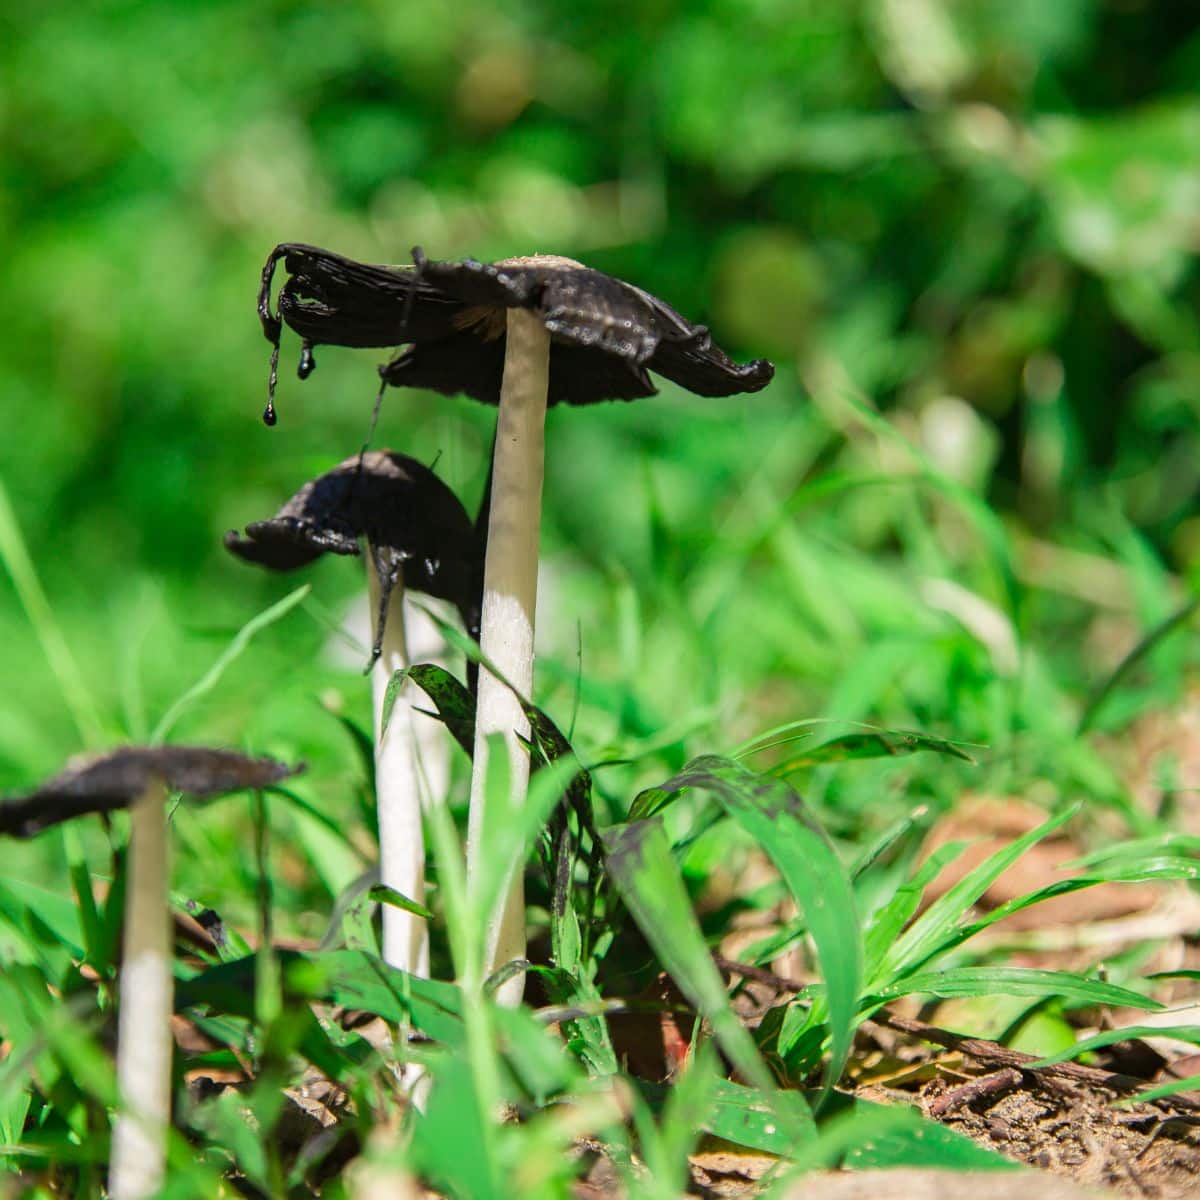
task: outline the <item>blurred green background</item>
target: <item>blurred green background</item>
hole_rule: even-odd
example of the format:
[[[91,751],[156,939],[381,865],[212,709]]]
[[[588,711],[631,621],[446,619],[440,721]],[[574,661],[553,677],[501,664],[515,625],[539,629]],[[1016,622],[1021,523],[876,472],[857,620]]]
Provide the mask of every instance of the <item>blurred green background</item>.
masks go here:
[[[699,401],[667,385],[655,400],[553,413],[549,422],[539,696],[590,759],[647,756],[598,776],[613,806],[694,749],[723,749],[779,720],[823,716],[915,727],[992,747],[975,775],[883,764],[805,781],[811,796],[847,831],[896,802],[954,797],[964,786],[1122,791],[1084,754],[1064,753],[1090,690],[1139,638],[1186,599],[1200,553],[1200,341],[1195,314],[1200,291],[1200,15],[1193,4],[1136,0],[733,0],[687,3],[234,3],[13,4],[0,18],[0,292],[0,475],[53,615],[33,623],[8,574],[0,574],[0,790],[27,786],[85,743],[143,737],[246,620],[297,584],[252,571],[221,551],[221,534],[271,513],[304,479],[356,451],[365,435],[381,354],[324,348],[309,382],[295,380],[296,339],[285,338],[276,430],[260,424],[269,355],[253,309],[260,265],[276,241],[308,240],[369,261],[405,262],[414,243],[436,258],[562,252],[637,283],[701,322],[734,354],[772,356],[778,378],[759,396]],[[312,570],[313,598],[262,637],[171,735],[308,758],[307,798],[355,829],[364,861],[372,851],[358,758],[329,706],[364,720],[363,649],[328,650],[362,576],[340,560]],[[469,401],[390,392],[375,441],[431,461],[472,507],[481,490],[493,414]],[[1183,698],[1196,654],[1190,638],[1139,674],[1106,717],[1109,730]],[[301,817],[291,886],[305,893],[313,866],[331,891],[353,872],[345,851]],[[97,716],[76,718],[46,660],[51,624],[62,631]],[[195,851],[180,868],[190,887],[227,848],[202,817],[183,817]]]

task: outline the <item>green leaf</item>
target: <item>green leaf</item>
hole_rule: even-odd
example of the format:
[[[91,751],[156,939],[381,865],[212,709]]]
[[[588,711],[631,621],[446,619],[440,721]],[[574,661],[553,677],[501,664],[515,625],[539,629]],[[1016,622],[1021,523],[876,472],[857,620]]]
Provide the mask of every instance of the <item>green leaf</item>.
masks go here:
[[[806,1172],[821,1167],[842,1167],[861,1170],[909,1167],[928,1167],[950,1170],[1015,1170],[1021,1165],[974,1143],[965,1135],[926,1118],[912,1108],[899,1105],[884,1105],[834,1095],[829,1119],[823,1121],[816,1136],[794,1153],[798,1169],[779,1177],[776,1195],[804,1194],[794,1183]]]
[[[277,951],[286,995],[329,1002],[372,1013],[393,1024],[408,1023],[431,1038],[454,1048],[460,1048],[464,1039],[461,1020],[461,992],[451,984],[420,979],[391,967],[378,958],[360,951],[345,950],[305,955],[292,951]],[[178,1012],[195,1005],[206,1005],[212,1011],[254,1019],[255,957],[251,957],[210,967],[192,979],[178,982],[176,989],[176,1008]]]
[[[690,1002],[711,1022],[718,1041],[743,1077],[764,1091],[773,1092],[772,1080],[749,1033],[730,1009],[725,987],[703,938],[663,829],[657,822],[636,821],[603,831],[607,868],[629,910],[654,952]]]
[[[67,860],[87,960],[103,978],[111,978],[113,965],[108,955],[109,948],[92,889],[91,875],[81,843],[79,830],[72,824],[66,823],[59,827],[65,856]]]
[[[1080,717],[1076,730],[1076,736],[1081,737],[1091,729],[1106,702],[1132,670],[1150,654],[1159,644],[1184,625],[1200,607],[1200,597],[1195,597],[1186,603],[1148,632],[1124,657],[1094,691]]]
[[[418,1117],[411,1142],[413,1166],[436,1187],[452,1195],[490,1200],[511,1194],[502,1186],[503,1172],[500,1164],[492,1160],[488,1150],[496,1140],[488,1135],[487,1124],[494,1120],[494,1114],[482,1110],[470,1064],[464,1056],[451,1055],[438,1060],[435,1067],[436,1081],[425,1112]]]
[[[1073,1060],[1096,1049],[1122,1042],[1142,1038],[1163,1037],[1200,1045],[1200,1025],[1162,1026],[1139,1026],[1135,1025],[1105,1031],[1077,1042],[1063,1051],[1030,1064],[1033,1069]]]
[[[715,756],[698,757],[659,788],[668,794],[694,788],[711,793],[726,811],[765,850],[779,870],[806,919],[815,946],[825,986],[825,1002],[828,1006],[831,1054],[826,1080],[827,1090],[840,1076],[853,1041],[862,975],[862,946],[853,891],[847,872],[826,834],[810,815],[797,791],[781,780],[757,774],[738,763]]]
[[[967,843],[957,840],[938,847],[918,868],[912,877],[898,888],[892,897],[878,909],[869,922],[864,938],[865,975],[868,980],[875,979],[885,958],[893,949],[902,931],[918,910],[926,889],[947,864],[964,851]]]
[[[1108,871],[1063,879],[1032,892],[1021,895],[996,907],[977,920],[961,927],[945,945],[943,951],[964,943],[982,931],[1017,912],[1047,900],[1106,883],[1136,883],[1158,880],[1194,880],[1200,877],[1200,863],[1190,860],[1164,858],[1117,866]]]
[[[959,967],[907,976],[875,992],[876,999],[887,1000],[903,995],[927,994],[945,998],[995,994],[1055,998],[1077,1004],[1099,1004],[1157,1010],[1164,1008],[1159,1002],[1128,989],[1102,981],[1089,979],[1067,972],[1021,968],[991,967]]]
[[[793,755],[771,769],[775,774],[786,775],[808,767],[829,763],[911,755],[922,751],[933,752],[973,764],[975,760],[956,743],[915,731],[870,729],[864,731],[837,736]]]
[[[1122,1107],[1151,1101],[1185,1092],[1195,1091],[1200,1088],[1200,1075],[1190,1076],[1160,1084],[1150,1088],[1122,1098],[1114,1102],[1116,1106]]]
[[[957,942],[958,924],[992,883],[1030,848],[1066,823],[1078,811],[1078,805],[1073,805],[993,854],[966,875],[933,903],[894,944],[868,979],[868,987],[874,991],[879,982],[886,982],[918,968]]]
[[[715,1086],[718,1081],[711,1044],[699,1042],[686,1065],[667,1092],[657,1127],[652,1129],[651,1123],[643,1122],[638,1126],[642,1150],[642,1156],[660,1194],[670,1196],[685,1195],[689,1181],[688,1160],[703,1129],[705,1120],[713,1105]]]
[[[18,935],[30,954],[37,959],[46,975],[57,983],[62,981],[75,962],[83,957],[81,924],[78,908],[69,898],[27,882],[21,883],[19,896],[6,884],[0,881],[0,918]]]
[[[386,731],[399,692],[405,682],[410,680],[423,691],[435,705],[436,711],[433,715],[444,724],[455,740],[470,758],[474,752],[475,698],[459,680],[444,668],[434,664],[417,664],[393,674],[386,689],[382,715],[382,729]]]
[[[375,884],[367,890],[367,897],[372,901],[383,903],[410,913],[428,920],[432,920],[434,915],[430,909],[404,895],[395,889],[383,884]]]
[[[807,1102],[802,1094],[796,1091],[778,1091],[769,1097],[756,1089],[718,1078],[712,1084],[712,1108],[702,1127],[712,1134],[742,1146],[781,1156],[794,1156],[798,1147],[797,1132],[800,1142],[808,1142],[816,1137],[816,1127]],[[777,1109],[786,1105],[792,1117],[789,1125],[782,1128],[778,1122]]]
[[[0,561],[11,579],[20,601],[78,731],[85,743],[94,748],[105,741],[105,726],[68,643],[63,634],[44,591],[2,479],[0,479]]]
[[[947,1171],[993,1170],[1001,1171],[1018,1170],[1022,1165],[978,1144],[962,1133],[912,1112],[912,1119],[882,1130],[848,1147],[841,1165],[846,1170],[886,1170],[923,1167]],[[865,1116],[891,1110],[858,1100],[857,1107]]]

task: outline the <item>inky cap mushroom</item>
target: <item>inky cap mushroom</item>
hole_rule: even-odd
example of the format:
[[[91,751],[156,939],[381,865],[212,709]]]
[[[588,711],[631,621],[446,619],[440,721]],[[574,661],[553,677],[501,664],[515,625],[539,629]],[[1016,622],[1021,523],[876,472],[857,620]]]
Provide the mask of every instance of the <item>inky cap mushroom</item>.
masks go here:
[[[184,746],[124,747],[98,757],[77,760],[29,794],[0,801],[0,833],[26,839],[55,824],[88,814],[130,809],[129,853],[127,863],[119,989],[116,1075],[120,1103],[112,1135],[107,1194],[115,1200],[139,1200],[159,1193],[166,1174],[166,1145],[171,1106],[172,1010],[171,936],[169,926],[166,788],[203,798],[231,791],[266,788],[301,770],[268,758],[251,758],[236,751]]]
[[[391,592],[402,575],[405,586],[454,603],[472,635],[478,636],[480,571],[475,530],[464,508],[449,487],[418,460],[383,449],[355,456],[306,484],[272,518],[247,525],[245,537],[230,531],[223,543],[236,556],[269,569],[287,571],[311,564],[323,554],[360,555],[359,537],[365,537],[379,578],[381,591],[372,662],[380,656]]]
[[[291,767],[270,758],[253,758],[231,750],[184,746],[123,747],[103,755],[71,762],[64,770],[29,793],[0,801],[0,834],[27,839],[49,827],[88,814],[106,812],[129,806],[155,782],[196,797],[210,797],[234,791],[265,788],[301,771],[303,767]]]
[[[765,359],[738,365],[713,343],[706,327],[692,324],[667,304],[639,288],[563,257],[539,255],[494,263],[430,261],[414,248],[414,269],[365,265],[313,246],[290,242],[274,248],[264,267],[258,305],[265,335],[277,350],[284,321],[304,339],[299,373],[303,379],[314,368],[311,347],[317,344],[369,347],[410,346],[379,370],[386,383],[468,395],[487,404],[498,404],[506,338],[505,310],[523,308],[536,315],[551,335],[548,403],[588,404],[609,399],[631,400],[657,394],[647,372],[652,371],[699,395],[717,397],[761,390],[772,378],[775,368]],[[271,312],[271,279],[281,258],[288,276],[279,291],[278,316]]]

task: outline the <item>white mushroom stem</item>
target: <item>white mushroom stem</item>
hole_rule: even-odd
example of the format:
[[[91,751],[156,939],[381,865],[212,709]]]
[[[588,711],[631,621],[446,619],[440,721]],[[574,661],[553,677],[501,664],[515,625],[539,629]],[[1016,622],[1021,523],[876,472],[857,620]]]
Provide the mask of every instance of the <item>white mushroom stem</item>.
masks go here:
[[[128,856],[122,958],[119,980],[117,1074],[120,1108],[113,1132],[108,1191],[113,1200],[136,1200],[156,1194],[164,1182],[167,1131],[170,1119],[171,1088],[173,983],[171,957],[165,789],[160,782],[149,786],[131,807],[131,831]]]
[[[409,667],[403,606],[403,578],[397,580],[390,596],[381,654],[372,669],[377,816],[379,833],[381,883],[423,905],[425,897],[425,857],[422,825],[421,776],[411,702],[401,693],[394,704],[386,732],[383,728],[383,710],[386,692],[394,673]],[[424,978],[429,978],[429,940],[426,920],[387,903],[382,910],[382,956],[388,964]],[[371,552],[367,553],[369,602],[373,621],[378,619],[381,585]]]
[[[534,632],[550,340],[542,321],[525,310],[513,308],[507,311],[507,338],[497,426],[481,620],[481,650],[517,692],[529,696],[533,677]],[[489,853],[484,841],[488,736],[502,734],[509,754],[512,809],[523,806],[529,779],[529,755],[519,738],[529,736],[529,727],[515,693],[486,669],[481,667],[478,688],[475,744],[469,817],[467,859],[468,883]],[[526,942],[522,862],[503,864],[512,873],[497,910],[485,916],[485,974],[525,954]],[[523,996],[523,975],[518,974],[499,988],[497,999],[514,1007]]]

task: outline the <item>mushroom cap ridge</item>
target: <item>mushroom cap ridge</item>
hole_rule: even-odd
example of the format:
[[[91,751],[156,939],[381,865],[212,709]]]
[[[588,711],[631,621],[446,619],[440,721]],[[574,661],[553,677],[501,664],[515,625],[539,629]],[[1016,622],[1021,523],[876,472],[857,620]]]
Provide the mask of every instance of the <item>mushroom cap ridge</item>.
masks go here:
[[[548,403],[588,404],[607,399],[632,400],[657,393],[647,371],[652,371],[701,396],[724,396],[760,390],[773,378],[773,365],[761,359],[739,366],[713,343],[706,327],[691,324],[670,306],[638,287],[559,256],[535,255],[496,263],[431,261],[414,249],[414,268],[365,265],[320,248],[296,242],[277,246],[264,265],[258,307],[265,335],[277,346],[284,321],[309,343],[367,347],[411,346],[380,368],[380,375],[391,385],[423,387],[449,394],[463,393],[486,403],[498,403],[505,339],[504,309],[527,308],[541,317],[552,338]],[[279,292],[277,316],[270,309],[271,281],[281,258],[288,276]]]

